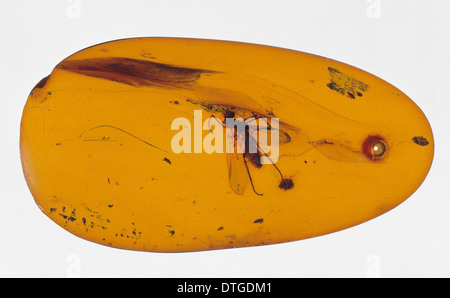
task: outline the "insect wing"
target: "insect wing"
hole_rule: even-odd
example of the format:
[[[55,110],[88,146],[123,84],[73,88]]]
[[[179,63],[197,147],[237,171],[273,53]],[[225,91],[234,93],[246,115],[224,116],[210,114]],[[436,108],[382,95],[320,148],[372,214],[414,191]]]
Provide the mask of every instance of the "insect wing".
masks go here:
[[[289,134],[282,130],[268,126],[267,127],[263,126],[257,128],[251,127],[251,129],[257,129],[258,133],[258,137],[264,134],[266,134],[266,139],[269,145],[271,142],[272,138],[272,134],[278,134],[278,145],[283,145],[288,143],[292,140]]]
[[[288,143],[292,140],[289,134],[282,130],[271,126],[267,120],[262,118],[258,119],[258,124],[253,117],[248,121],[246,121],[246,126],[247,124],[250,130],[250,131],[257,132],[259,136],[260,135],[262,134],[266,134],[268,143],[272,138],[272,134],[277,132],[279,141],[278,142],[279,145],[283,145]]]
[[[241,153],[227,153],[228,172],[229,176],[229,182],[232,189],[235,193],[241,195],[244,193],[249,181],[248,174],[245,166],[244,155]]]
[[[283,145],[289,143],[291,140],[291,136],[284,131],[279,129],[271,129],[270,131],[272,131],[276,130],[279,136],[279,145]]]

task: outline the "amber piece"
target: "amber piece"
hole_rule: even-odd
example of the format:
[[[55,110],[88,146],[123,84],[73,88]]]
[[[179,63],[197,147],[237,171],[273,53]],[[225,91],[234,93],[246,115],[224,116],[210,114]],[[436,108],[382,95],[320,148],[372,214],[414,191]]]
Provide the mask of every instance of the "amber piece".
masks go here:
[[[167,252],[193,251],[252,246],[298,240],[338,231],[361,223],[383,214],[408,198],[423,182],[432,163],[434,144],[431,128],[422,111],[400,90],[371,74],[346,64],[309,54],[280,48],[235,42],[174,38],[135,38],[103,43],[78,52],[58,64],[49,76],[40,81],[31,92],[23,111],[20,146],[25,177],[35,201],[44,214],[66,230],[82,238],[105,245],[124,249]],[[234,121],[235,126],[229,126],[227,120]]]

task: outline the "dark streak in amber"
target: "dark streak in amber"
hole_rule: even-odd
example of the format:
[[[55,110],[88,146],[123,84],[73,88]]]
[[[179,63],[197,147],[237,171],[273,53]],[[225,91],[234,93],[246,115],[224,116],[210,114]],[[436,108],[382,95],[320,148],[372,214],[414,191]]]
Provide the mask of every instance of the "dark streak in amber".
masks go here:
[[[98,78],[105,79],[137,87],[142,86],[159,86],[181,88],[187,88],[192,83],[199,79],[202,73],[216,73],[215,71],[177,66],[149,61],[129,58],[113,57],[102,57],[89,59],[64,61],[58,64],[56,68],[80,74]]]
[[[35,85],[34,89],[41,88],[43,88],[45,85],[50,76],[51,75],[47,76],[42,79]]]

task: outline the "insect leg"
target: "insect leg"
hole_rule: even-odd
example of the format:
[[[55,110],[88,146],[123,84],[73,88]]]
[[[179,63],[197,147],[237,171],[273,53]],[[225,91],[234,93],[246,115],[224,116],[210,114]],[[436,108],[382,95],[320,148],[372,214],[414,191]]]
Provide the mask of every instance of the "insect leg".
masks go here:
[[[245,158],[245,153],[243,153],[243,158],[245,165],[248,175],[250,182],[252,186],[252,188],[255,194],[259,196],[263,196],[263,194],[258,193],[255,189],[251,175],[249,169],[247,162]]]

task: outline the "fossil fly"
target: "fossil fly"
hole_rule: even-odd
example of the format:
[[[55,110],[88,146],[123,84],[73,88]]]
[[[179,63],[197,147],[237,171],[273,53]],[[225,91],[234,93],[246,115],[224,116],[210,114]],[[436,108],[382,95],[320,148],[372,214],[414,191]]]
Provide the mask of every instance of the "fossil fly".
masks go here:
[[[225,129],[232,129],[233,133],[232,144],[233,148],[232,152],[227,152],[227,161],[229,182],[232,189],[235,193],[240,195],[244,194],[249,182],[255,194],[261,196],[264,194],[257,192],[250,172],[249,164],[258,169],[264,165],[261,161],[262,157],[268,158],[271,164],[279,174],[281,178],[279,188],[287,190],[293,187],[293,182],[291,178],[284,178],[279,169],[260,145],[255,137],[264,131],[267,135],[267,139],[271,139],[271,133],[278,133],[279,145],[289,143],[291,139],[288,133],[282,130],[273,127],[261,116],[255,114],[245,119],[239,118],[235,118],[236,114],[233,110],[228,109],[223,112],[224,120],[220,122]],[[227,127],[226,119],[233,119],[238,125],[232,127]],[[257,119],[261,119],[267,124],[262,127],[257,126],[255,123]],[[243,133],[238,133],[237,126],[245,127]],[[215,116],[210,117],[219,121]],[[239,146],[244,147],[238,150]],[[253,144],[254,148],[251,147]]]

